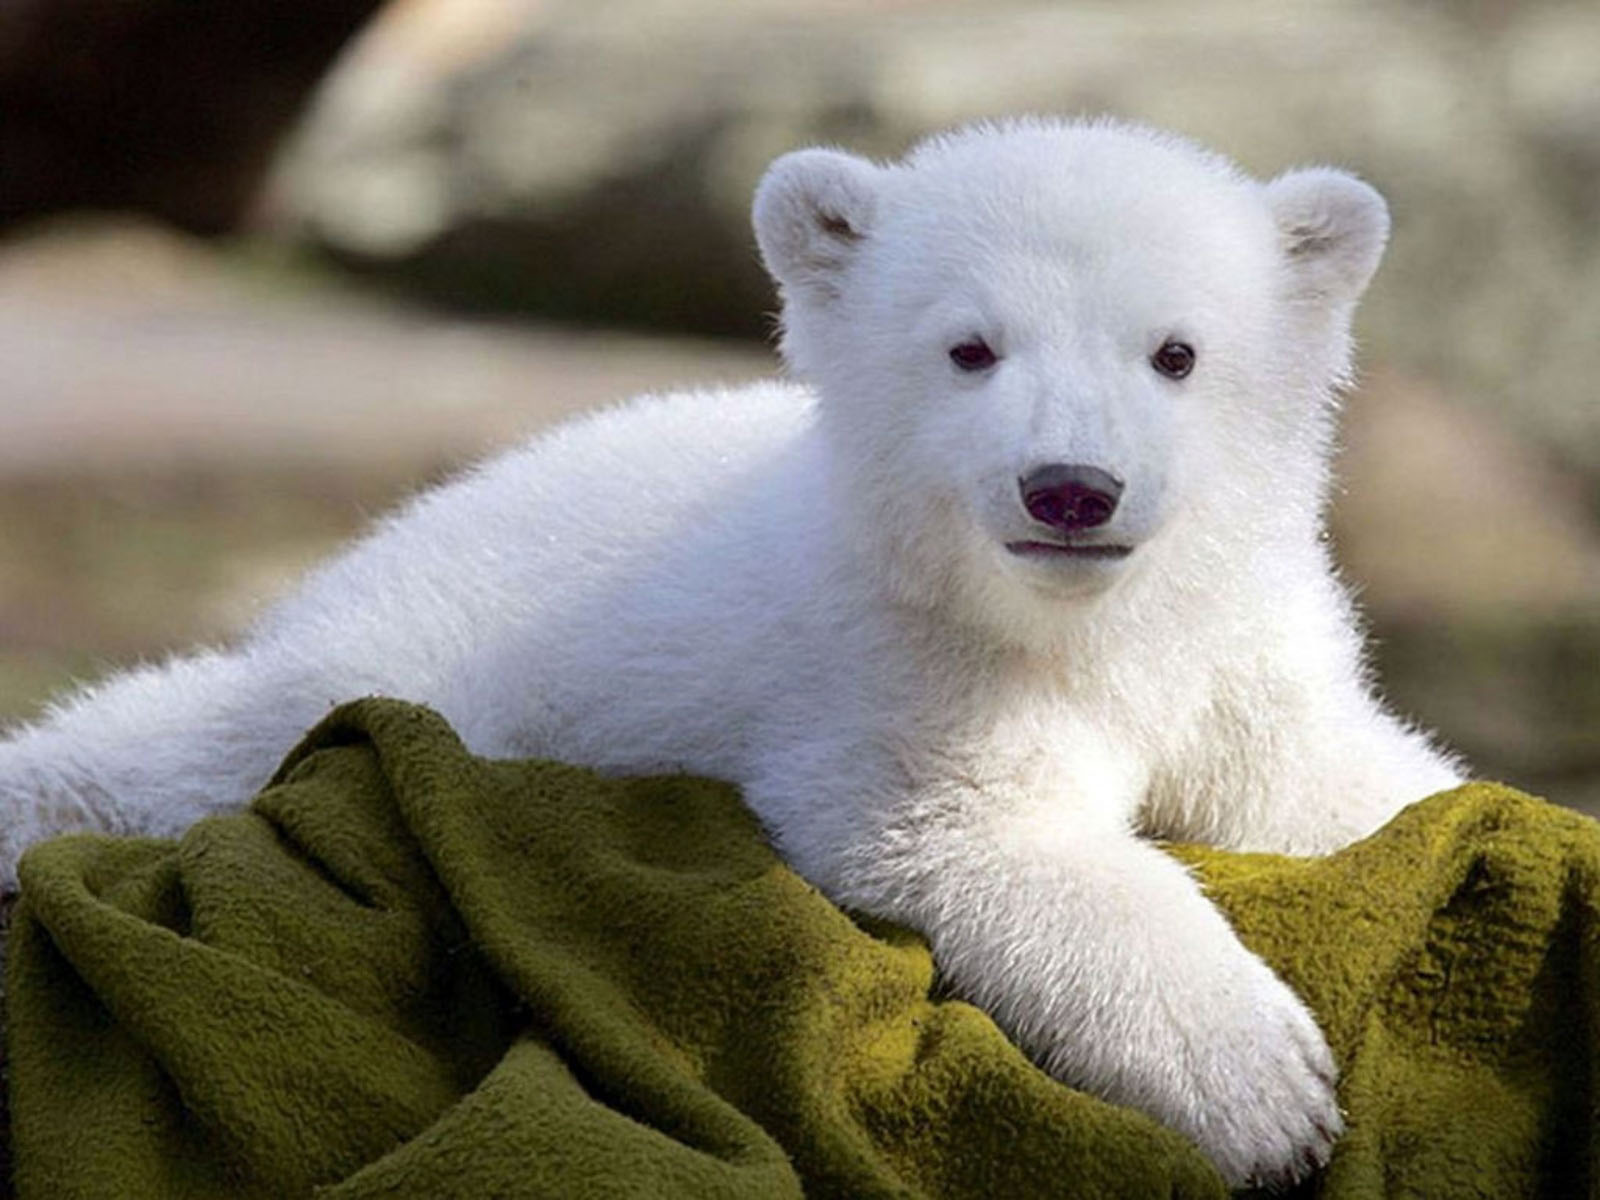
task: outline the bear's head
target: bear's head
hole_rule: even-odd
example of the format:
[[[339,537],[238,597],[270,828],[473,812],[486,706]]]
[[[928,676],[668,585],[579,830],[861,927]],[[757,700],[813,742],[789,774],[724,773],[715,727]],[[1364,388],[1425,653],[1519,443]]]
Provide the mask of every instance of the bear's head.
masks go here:
[[[1350,312],[1375,270],[1388,233],[1387,207],[1373,188],[1335,169],[1297,169],[1263,185],[1188,141],[1133,125],[1031,120],[974,127],[925,142],[900,163],[882,165],[830,149],[801,150],[776,160],[755,194],[754,223],[762,255],[783,294],[783,351],[793,371],[813,385],[852,534],[906,602],[948,607],[1023,640],[1145,575],[1203,589],[1287,540],[1315,542],[1326,488],[1333,391],[1348,375]]]

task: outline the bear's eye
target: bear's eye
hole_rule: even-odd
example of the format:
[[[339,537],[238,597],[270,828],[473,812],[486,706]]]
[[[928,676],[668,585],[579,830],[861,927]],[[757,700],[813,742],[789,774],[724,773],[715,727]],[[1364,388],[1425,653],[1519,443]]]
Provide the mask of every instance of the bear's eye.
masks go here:
[[[1150,363],[1160,374],[1175,380],[1184,378],[1192,372],[1196,359],[1196,354],[1192,346],[1175,339],[1167,339],[1151,357]]]
[[[985,370],[995,365],[999,358],[981,337],[973,337],[954,346],[949,351],[949,358],[960,370],[974,372]]]

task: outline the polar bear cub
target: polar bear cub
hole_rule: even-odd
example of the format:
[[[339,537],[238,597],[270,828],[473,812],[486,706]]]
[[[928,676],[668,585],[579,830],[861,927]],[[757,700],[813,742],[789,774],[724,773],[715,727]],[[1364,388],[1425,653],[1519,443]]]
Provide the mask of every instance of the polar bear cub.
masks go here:
[[[479,753],[554,756],[613,772],[687,770],[737,781],[787,860],[836,900],[921,929],[954,989],[986,1008],[1035,1059],[1059,1078],[1144,1110],[1196,1140],[1232,1183],[1290,1181],[1325,1159],[1341,1127],[1332,1057],[1308,1010],[1235,936],[1187,873],[1140,835],[1312,854],[1362,838],[1409,802],[1458,781],[1456,767],[1370,695],[1350,605],[1321,540],[1336,389],[1348,376],[1350,311],[1378,264],[1389,221],[1377,192],[1333,169],[1295,170],[1262,184],[1184,140],[1131,125],[1021,120],[938,136],[888,166],[824,148],[791,153],[771,166],[754,199],[757,242],[783,297],[782,350],[797,382],[641,399],[556,430],[421,498],[307,581],[239,646],[112,678],[0,745],[0,872],[9,878],[24,844],[70,826],[163,833],[247,802],[300,732],[335,702],[376,691],[436,705]]]

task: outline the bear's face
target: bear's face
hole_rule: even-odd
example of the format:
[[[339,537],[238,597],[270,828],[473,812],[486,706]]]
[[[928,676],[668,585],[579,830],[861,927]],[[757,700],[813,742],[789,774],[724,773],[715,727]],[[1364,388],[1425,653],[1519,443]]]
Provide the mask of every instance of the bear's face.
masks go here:
[[[964,605],[992,613],[1013,608],[996,595],[1009,587],[1048,598],[1101,592],[1169,544],[1219,546],[1264,536],[1262,514],[1305,511],[1313,524],[1324,477],[1326,389],[1344,369],[1349,308],[1376,264],[1386,227],[1381,200],[1364,185],[1334,172],[1299,173],[1264,187],[1183,142],[1128,127],[1028,124],[970,131],[927,144],[902,164],[885,168],[827,151],[800,152],[776,163],[758,194],[756,219],[763,252],[785,291],[785,354],[815,386],[864,538],[902,575],[901,590],[937,604],[955,579]]]
[[[1114,174],[1095,185],[1026,195],[1019,180],[969,180],[913,170],[900,174],[884,199],[878,236],[863,250],[841,307],[849,315],[828,332],[829,363],[816,371],[827,404],[848,386],[831,357],[840,350],[857,384],[829,415],[847,446],[868,449],[880,494],[911,483],[944,524],[971,525],[977,536],[973,550],[984,566],[1039,586],[1077,591],[1105,586],[1229,467],[1226,407],[1270,331],[1271,229],[1258,207],[1157,204]],[[940,219],[952,192],[959,194],[960,221]]]

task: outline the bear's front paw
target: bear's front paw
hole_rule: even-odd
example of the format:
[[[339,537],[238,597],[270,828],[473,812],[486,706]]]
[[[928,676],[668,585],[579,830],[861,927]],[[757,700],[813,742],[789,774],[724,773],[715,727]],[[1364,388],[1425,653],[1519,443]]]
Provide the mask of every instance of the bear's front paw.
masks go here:
[[[1194,1026],[1177,1030],[1188,1070],[1182,1097],[1163,1117],[1195,1140],[1219,1168],[1231,1186],[1288,1187],[1327,1163],[1344,1126],[1335,1091],[1337,1069],[1324,1037],[1303,1002],[1261,962],[1250,955],[1248,970],[1221,992],[1182,1014]]]

